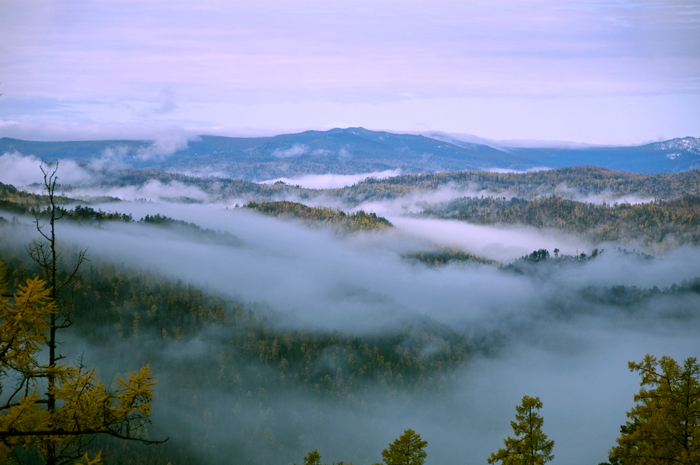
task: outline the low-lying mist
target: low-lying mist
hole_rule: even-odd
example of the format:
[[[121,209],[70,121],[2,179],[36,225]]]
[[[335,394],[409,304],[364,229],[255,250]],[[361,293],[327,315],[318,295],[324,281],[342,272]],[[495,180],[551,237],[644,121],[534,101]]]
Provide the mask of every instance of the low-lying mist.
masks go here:
[[[305,188],[318,189],[340,188],[352,185],[368,178],[382,179],[402,174],[399,170],[386,170],[379,172],[363,173],[347,175],[335,174],[314,175],[310,174],[292,178],[283,177],[264,181],[260,181],[265,184],[272,184],[278,182],[294,185],[298,185]]]
[[[310,388],[297,387],[271,393],[233,393],[217,383],[197,383],[198,370],[217,369],[227,339],[226,328],[210,327],[170,345],[142,338],[125,340],[107,348],[75,336],[63,348],[65,353],[84,353],[86,363],[99,365],[104,376],[133,369],[140,363],[151,363],[160,380],[152,434],[172,436],[189,454],[224,463],[300,463],[305,452],[318,448],[325,462],[353,460],[357,464],[378,462],[383,448],[410,427],[429,442],[427,464],[481,464],[512,433],[509,424],[523,395],[539,396],[543,402],[544,431],[555,443],[556,463],[569,464],[604,462],[639,388],[637,375],[628,372],[627,363],[649,353],[683,359],[700,353],[699,322],[700,294],[667,291],[700,276],[700,248],[686,246],[649,259],[615,250],[619,244],[590,244],[573,235],[531,228],[476,226],[458,221],[401,217],[402,206],[392,202],[374,204],[396,227],[387,231],[341,235],[326,227],[311,228],[297,221],[267,217],[247,209],[214,204],[119,202],[94,207],[133,215],[135,219],[159,213],[236,237],[227,243],[203,240],[200,234],[146,224],[107,222],[80,225],[62,220],[57,227],[58,238],[67,253],[86,247],[93,263],[115,263],[193,284],[210,294],[233,300],[265,317],[272,331],[307,331],[311,333],[333,333],[362,338],[393,334],[399,328],[443,327],[473,341],[475,349],[459,369],[432,374],[445,379],[442,394],[388,395],[378,386],[367,385],[358,404],[329,401]],[[558,248],[564,254],[589,253],[593,247],[606,248],[596,259],[567,265],[544,265],[532,273],[473,263],[431,267],[401,257],[407,253],[450,245],[506,264],[534,250]],[[28,218],[20,218],[20,224],[2,226],[3,247],[18,252],[37,234]],[[292,430],[302,437],[284,451],[273,445]],[[257,453],[244,452],[239,443],[254,436],[261,446]],[[264,373],[265,366],[253,364],[238,369]],[[182,446],[191,432],[204,440]],[[276,419],[266,427],[246,429],[246,425],[264,425],[267,417]],[[446,350],[445,341],[435,340],[434,351]],[[640,298],[622,298],[633,291],[642,293]],[[195,405],[207,415],[192,414]]]

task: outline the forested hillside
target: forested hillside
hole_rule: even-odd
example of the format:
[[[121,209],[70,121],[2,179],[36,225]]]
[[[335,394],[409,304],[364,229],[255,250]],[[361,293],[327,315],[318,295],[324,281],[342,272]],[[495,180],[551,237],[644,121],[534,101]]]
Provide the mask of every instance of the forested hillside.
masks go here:
[[[229,137],[202,135],[187,141],[181,141],[169,150],[164,150],[151,140],[116,140],[45,142],[0,138],[0,152],[32,154],[47,160],[73,160],[86,164],[99,160],[108,152],[122,164],[130,167],[156,170],[197,172],[204,165],[229,177],[257,180],[308,174],[356,174],[398,169],[407,173],[422,173],[464,170],[512,169],[525,170],[542,167],[552,168],[591,165],[642,173],[680,172],[696,166],[699,158],[698,139],[691,137],[681,138],[639,146],[570,148],[565,146],[542,148],[501,147],[459,140],[444,134],[398,134],[355,127],[277,135],[270,137]],[[142,155],[157,151],[163,156],[149,158]]]
[[[88,258],[58,296],[69,319],[59,351],[99,368],[104,383],[116,385],[122,366],[149,366],[157,378],[151,427],[139,430],[139,438],[170,438],[166,444],[149,446],[100,436],[90,444],[92,456],[101,449],[107,463],[217,464],[224,455],[250,464],[293,463],[315,447],[332,449],[334,456],[365,464],[377,461],[377,435],[387,427],[433,425],[432,437],[444,442],[435,457],[449,457],[462,445],[440,431],[465,431],[490,419],[501,403],[492,386],[510,387],[511,371],[527,378],[528,364],[512,363],[500,378],[491,378],[491,367],[531,344],[556,354],[578,354],[595,340],[582,337],[588,325],[637,334],[641,344],[661,330],[681,336],[694,332],[700,317],[700,278],[692,260],[699,235],[700,196],[687,194],[638,204],[595,204],[542,194],[567,182],[580,182],[580,189],[661,192],[665,189],[694,190],[695,173],[663,177],[607,172],[591,168],[550,173],[457,173],[367,181],[345,189],[316,192],[282,184],[264,185],[230,181],[229,188],[260,189],[243,208],[230,208],[230,204],[207,205],[139,202],[99,205],[72,204],[64,197],[52,212],[59,216],[58,277],[71,276],[71,264],[81,261],[81,243],[91,239]],[[10,269],[6,299],[13,299],[27,278],[46,273],[41,265],[52,255],[38,247],[35,220],[51,225],[50,199],[5,186],[3,210],[18,219],[0,224],[0,252]],[[316,205],[327,195],[337,205],[351,205],[363,196],[388,199],[415,194],[424,210],[406,222],[441,223],[424,218],[454,219],[487,226],[508,225],[512,228],[481,228],[459,248],[449,245],[464,232],[426,239],[373,213],[345,211],[274,198],[313,196]],[[561,251],[540,246],[518,260],[501,263],[469,250],[469,239],[528,224],[539,234],[518,236],[518,242],[531,244],[545,228],[560,230],[553,241],[584,237],[592,250]],[[523,197],[500,196],[466,197],[442,203],[420,199],[420,192],[433,192],[437,186],[523,191]],[[658,257],[592,244],[599,241],[637,241],[642,244],[671,244]],[[199,186],[224,199],[227,184],[201,180]],[[16,449],[19,463],[41,463],[31,450]],[[383,231],[379,234],[332,235],[322,225],[342,231]],[[468,402],[491,402],[486,417]],[[189,178],[172,175],[173,182],[189,183]],[[276,222],[261,215],[300,221]],[[39,260],[32,264],[27,251]]]
[[[280,397],[300,389],[321,401],[363,410],[370,398],[428,394],[432,396],[444,395],[459,367],[466,363],[471,353],[481,350],[475,343],[445,326],[428,320],[409,322],[390,333],[353,337],[337,332],[278,329],[269,318],[245,308],[241,303],[206,294],[199,288],[180,282],[171,282],[161,276],[138,273],[116,265],[92,263],[83,270],[70,289],[74,335],[105,349],[126,350],[132,346],[144,347],[138,358],[147,359],[163,381],[159,402],[172,406],[184,406],[180,414],[188,416],[196,429],[175,430],[164,424],[155,424],[152,435],[171,436],[169,447],[159,449],[162,460],[180,464],[211,463],[217,454],[207,446],[208,436],[233,421],[236,427],[230,438],[232,443],[230,452],[245,458],[247,463],[264,463],[282,457],[294,459],[299,442],[314,420],[314,412],[299,412],[297,418],[288,418],[276,408]],[[138,461],[141,445],[111,445],[110,441],[100,440],[99,444],[112,453],[110,462],[148,463]],[[14,291],[26,275],[36,270],[14,257],[8,260],[10,289]],[[212,390],[241,400],[224,410],[215,407],[206,393]],[[187,348],[204,338],[208,341],[203,352],[189,354]],[[195,455],[191,455],[190,444],[200,444]],[[181,353],[173,358],[167,353]]]
[[[316,223],[320,223],[327,224],[341,228],[346,231],[351,232],[362,230],[376,230],[389,228],[393,226],[389,221],[382,217],[378,217],[375,213],[368,213],[362,210],[357,212],[348,214],[338,209],[334,209],[322,207],[309,207],[299,203],[287,201],[267,202],[257,203],[252,201],[243,206],[246,208],[252,209],[271,216],[280,217],[289,217],[296,218],[311,224]]]
[[[201,191],[203,198],[193,198],[185,196],[162,196],[163,201],[196,203],[219,202],[241,198],[257,201],[265,201],[295,198],[301,200],[322,198],[326,196],[341,200],[352,207],[366,201],[393,199],[415,194],[423,194],[440,188],[476,192],[482,191],[488,195],[504,194],[529,199],[542,196],[557,195],[564,198],[575,199],[592,195],[605,194],[612,198],[632,195],[644,199],[670,199],[688,195],[700,195],[700,170],[648,175],[608,170],[596,167],[574,167],[521,173],[500,173],[480,171],[465,171],[429,174],[410,174],[382,179],[369,178],[348,187],[333,189],[309,189],[283,183],[261,184],[246,180],[215,177],[196,177],[175,173],[166,173],[144,170],[125,170],[106,173],[95,177],[95,182],[88,185],[95,189],[107,190],[111,188],[136,187],[155,181],[168,185],[177,184],[195,187]],[[78,192],[86,186],[62,184],[58,190],[68,196],[73,192]],[[94,201],[106,201],[114,198],[105,197]]]
[[[669,240],[677,244],[689,243],[697,245],[700,243],[700,197],[688,196],[678,199],[637,204],[596,204],[573,201],[552,196],[527,200],[520,198],[511,199],[488,197],[484,198],[466,197],[454,200],[446,204],[427,207],[422,215],[441,218],[452,218],[476,224],[503,224],[508,225],[521,224],[542,228],[554,228],[584,235],[593,242],[642,240],[646,245]]]
[[[250,463],[298,459],[304,435],[320,425],[317,411],[295,410],[291,418],[288,409],[279,409],[279,398],[302,393],[327,406],[343,406],[373,417],[367,407],[378,398],[415,398],[423,394],[439,398],[452,390],[457,372],[473,358],[498,354],[506,343],[504,329],[475,328],[468,337],[427,318],[409,321],[389,332],[352,337],[336,331],[309,331],[277,327],[274,314],[263,308],[251,309],[241,302],[207,294],[195,286],[111,264],[95,262],[84,267],[69,289],[73,335],[114,356],[140,346],[138,360],[148,360],[160,379],[158,403],[176,408],[189,427],[177,428],[157,420],[167,414],[156,415],[151,436],[171,438],[167,445],[148,448],[138,444],[119,444],[110,439],[97,440],[93,445],[103,449],[111,462],[148,463],[152,460],[184,464],[212,463],[221,451],[217,431],[235,424],[229,435],[226,453],[232,453]],[[575,300],[553,294],[543,301],[545,312],[569,318],[579,312],[590,313],[591,304],[626,314],[635,314],[649,302],[673,296],[699,296],[700,284],[697,279],[664,289],[617,286],[582,289]],[[15,255],[6,253],[11,293],[34,269]],[[572,264],[571,257],[549,258],[547,251],[537,251],[523,260],[541,266]],[[700,315],[673,312],[663,318],[695,319]],[[236,400],[224,408],[219,403],[223,395]],[[504,274],[516,270],[531,272],[519,266],[504,268]]]
[[[507,193],[520,197],[530,199],[540,196],[553,194],[582,196],[607,192],[619,196],[632,194],[641,197],[662,198],[667,199],[689,194],[694,195],[700,194],[700,169],[681,173],[648,175],[609,170],[596,167],[576,167],[520,173],[499,173],[479,171],[468,171],[445,173],[406,175],[383,179],[367,179],[351,187],[329,190],[329,194],[346,199],[349,202],[356,203],[372,199],[389,199],[405,196],[415,191],[427,191],[440,188],[467,189],[471,191],[484,191],[494,194]],[[573,188],[573,192],[566,191]]]
[[[452,263],[467,263],[471,262],[492,265],[497,265],[496,261],[481,257],[475,255],[453,247],[435,250],[414,252],[402,255],[406,260],[413,260],[433,266],[440,266]]]

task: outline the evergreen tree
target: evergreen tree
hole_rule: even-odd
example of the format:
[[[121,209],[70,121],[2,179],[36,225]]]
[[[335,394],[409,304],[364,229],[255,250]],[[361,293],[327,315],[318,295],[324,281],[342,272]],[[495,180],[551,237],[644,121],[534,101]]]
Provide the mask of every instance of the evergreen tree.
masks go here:
[[[326,465],[321,462],[321,456],[317,449],[316,450],[308,452],[304,459],[303,465]],[[352,462],[346,464],[341,461],[332,465],[352,465]]]
[[[547,440],[547,436],[541,431],[544,419],[536,412],[543,406],[538,396],[534,398],[524,395],[521,406],[516,406],[516,422],[512,421],[511,425],[516,437],[504,439],[505,448],[491,454],[487,461],[490,464],[500,460],[503,465],[541,465],[550,461],[555,457],[551,454],[554,444],[554,440]]]
[[[304,465],[322,465],[321,462],[321,458],[320,454],[317,449],[313,451],[309,452],[304,458]]]
[[[700,464],[700,368],[695,357],[688,358],[682,366],[666,355],[659,360],[649,354],[639,363],[629,362],[630,371],[638,371],[641,377],[641,390],[633,397],[637,405],[627,413],[629,421],[621,427],[621,435],[617,440],[618,445],[610,450],[610,464],[640,464],[651,465],[674,464]]]
[[[424,450],[428,443],[422,440],[419,434],[411,429],[406,429],[405,433],[388,446],[390,447],[382,452],[383,461],[385,465],[423,465],[428,454]]]

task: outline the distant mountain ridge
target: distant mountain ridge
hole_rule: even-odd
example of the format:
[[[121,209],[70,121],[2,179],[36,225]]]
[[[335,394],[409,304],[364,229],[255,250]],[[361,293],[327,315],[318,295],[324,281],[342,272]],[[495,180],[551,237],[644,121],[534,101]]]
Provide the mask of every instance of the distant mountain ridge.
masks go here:
[[[700,138],[688,137],[631,147],[515,148],[502,149],[475,143],[439,140],[421,135],[392,133],[361,128],[347,128],[263,137],[247,138],[202,135],[178,150],[176,144],[169,150],[147,140],[125,140],[42,142],[0,138],[0,154],[16,152],[49,160],[71,159],[88,165],[99,161],[104,164],[114,163],[134,168],[246,179],[257,181],[282,177],[292,178],[307,174],[354,174],[396,170],[406,173],[427,173],[472,170],[528,170],[592,165],[615,170],[648,174],[685,171],[700,167]]]
[[[553,168],[591,165],[616,170],[649,174],[669,172],[677,172],[700,168],[700,139],[692,137],[685,137],[637,146],[609,147],[593,147],[558,149],[517,148],[512,149],[512,153]]]

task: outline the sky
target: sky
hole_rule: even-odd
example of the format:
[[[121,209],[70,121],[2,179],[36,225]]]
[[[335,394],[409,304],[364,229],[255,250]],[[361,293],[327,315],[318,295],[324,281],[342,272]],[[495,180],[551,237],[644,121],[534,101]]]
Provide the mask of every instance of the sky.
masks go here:
[[[0,1],[0,136],[40,140],[127,138],[155,138],[163,134],[257,135],[354,126],[398,132],[437,131],[496,139],[564,140],[596,144],[631,144],[700,134],[700,4],[696,1],[580,1],[544,0],[490,1],[390,0],[198,1]]]

